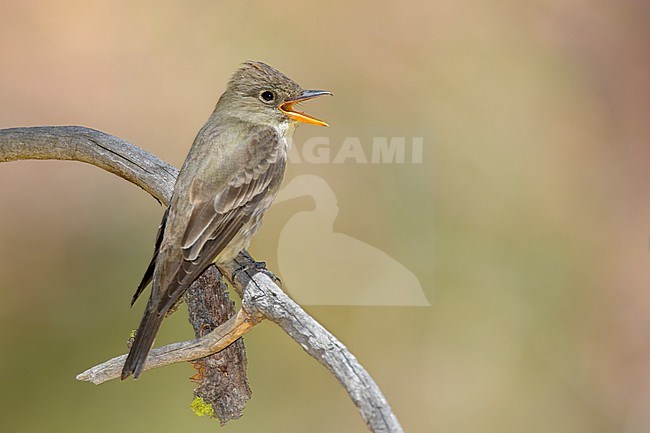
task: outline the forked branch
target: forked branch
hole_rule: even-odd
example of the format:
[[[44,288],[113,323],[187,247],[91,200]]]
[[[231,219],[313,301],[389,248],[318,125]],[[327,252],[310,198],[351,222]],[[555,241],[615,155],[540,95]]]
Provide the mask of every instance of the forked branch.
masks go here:
[[[255,269],[254,260],[244,252],[221,270],[231,279],[242,300],[242,309],[238,314],[209,334],[196,340],[174,344],[153,350],[147,361],[147,368],[153,368],[171,363],[192,360],[220,350],[264,318],[276,323],[312,356],[328,368],[346,389],[372,432],[403,432],[402,428],[375,382],[346,347],[295,303],[268,275]],[[75,126],[45,127],[17,128],[0,130],[0,162],[30,159],[52,159],[80,161],[95,165],[138,185],[162,203],[168,204],[178,171],[155,156],[121,139],[96,130]],[[118,357],[82,373],[78,378],[98,383],[118,377],[124,357]]]

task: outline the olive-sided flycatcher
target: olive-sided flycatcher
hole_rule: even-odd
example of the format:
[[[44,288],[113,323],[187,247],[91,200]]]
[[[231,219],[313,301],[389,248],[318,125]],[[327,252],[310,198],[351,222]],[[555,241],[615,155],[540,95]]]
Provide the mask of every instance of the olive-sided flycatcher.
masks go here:
[[[326,126],[324,122],[296,110],[296,104],[330,92],[317,90],[304,90],[295,82],[269,65],[259,62],[246,62],[233,75],[212,114],[199,132],[180,171],[169,206],[164,214],[156,242],[152,260],[132,300],[132,304],[151,281],[151,294],[121,375],[122,380],[133,374],[136,379],[143,369],[147,357],[165,315],[180,299],[186,290],[211,263],[228,263],[243,249],[247,248],[259,227],[263,216],[277,195],[285,169],[287,153],[295,127],[300,122]]]

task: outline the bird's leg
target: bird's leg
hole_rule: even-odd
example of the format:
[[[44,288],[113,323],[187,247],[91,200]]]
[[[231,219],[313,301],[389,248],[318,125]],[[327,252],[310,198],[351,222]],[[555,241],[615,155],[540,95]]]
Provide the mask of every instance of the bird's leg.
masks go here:
[[[181,304],[183,303],[184,299],[185,298],[181,297],[175,302],[165,314],[165,317],[169,317],[170,316],[177,311]]]

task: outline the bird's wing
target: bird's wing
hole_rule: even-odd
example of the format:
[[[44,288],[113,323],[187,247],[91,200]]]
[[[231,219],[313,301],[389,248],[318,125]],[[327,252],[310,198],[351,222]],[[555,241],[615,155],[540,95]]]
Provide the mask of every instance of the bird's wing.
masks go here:
[[[259,218],[256,212],[260,211],[258,205],[263,202],[270,185],[279,185],[283,176],[285,165],[285,159],[280,140],[275,130],[270,128],[261,128],[242,146],[246,151],[240,165],[242,169],[234,174],[222,189],[217,191],[211,190],[209,182],[203,182],[198,177],[191,182],[188,193],[188,198],[191,205],[188,222],[181,240],[181,259],[172,255],[171,260],[166,260],[159,274],[159,293],[154,294],[156,307],[159,312],[167,311],[182,295],[185,290],[233,239],[244,226],[254,218]]]

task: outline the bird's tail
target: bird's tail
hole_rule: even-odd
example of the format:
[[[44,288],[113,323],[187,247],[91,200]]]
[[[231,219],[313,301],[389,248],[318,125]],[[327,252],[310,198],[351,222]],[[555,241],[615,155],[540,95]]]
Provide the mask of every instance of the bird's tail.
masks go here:
[[[155,308],[147,307],[138,329],[123,368],[121,375],[122,380],[126,379],[132,374],[137,379],[143,368],[147,357],[150,351],[157,333],[165,315],[157,312]]]

